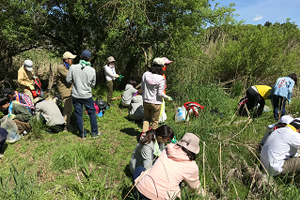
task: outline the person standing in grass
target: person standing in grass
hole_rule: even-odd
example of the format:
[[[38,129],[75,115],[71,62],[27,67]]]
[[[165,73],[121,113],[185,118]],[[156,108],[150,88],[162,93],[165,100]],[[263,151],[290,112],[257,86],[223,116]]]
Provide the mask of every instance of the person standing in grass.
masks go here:
[[[33,67],[33,62],[30,60],[25,60],[23,65],[18,71],[18,83],[20,84],[23,91],[23,93],[24,93],[30,97],[32,102],[33,102],[34,98],[31,91],[34,90],[35,90],[34,83],[34,76]]]
[[[296,173],[300,173],[300,160],[299,156],[297,152],[300,147],[300,118],[295,118],[291,123],[282,128],[276,129],[267,139],[262,147],[262,150],[260,154],[260,159],[264,167],[271,176],[276,176],[280,174],[283,175]]]
[[[106,83],[108,91],[107,98],[107,102],[110,106],[111,104],[111,100],[113,93],[113,81],[120,76],[116,73],[115,68],[115,61],[114,57],[110,56],[109,58],[108,56],[107,62],[108,64],[104,66],[105,75],[106,79]]]
[[[136,146],[132,154],[130,161],[130,170],[132,174],[136,168],[140,166],[147,168],[151,166],[155,157],[160,155],[164,148],[164,143],[169,142],[171,141],[174,136],[174,133],[172,129],[167,125],[163,125],[161,126],[155,130],[153,129],[148,131],[141,136],[140,141]]]
[[[161,58],[155,58],[153,62],[153,64],[149,71],[145,72],[142,77],[141,85],[141,89],[143,92],[143,103],[145,118],[143,125],[143,132],[144,132],[148,131],[150,127],[150,123],[152,123],[152,129],[156,129],[158,127],[158,123],[161,107],[162,101],[163,103],[163,98],[167,98],[169,100],[173,100],[171,97],[164,94],[165,84],[166,86],[166,81],[162,75],[163,73],[163,68],[165,64],[165,60]]]
[[[58,70],[58,78],[57,83],[59,94],[63,100],[64,107],[63,110],[63,114],[65,121],[65,126],[64,131],[73,130],[73,129],[70,124],[70,115],[72,111],[72,98],[71,94],[72,90],[72,85],[67,83],[66,81],[66,77],[69,71],[70,66],[73,64],[73,59],[77,57],[68,51],[66,51],[63,55],[63,63],[61,63],[58,67],[57,72]]]
[[[281,111],[281,116],[285,115],[285,106],[287,99],[289,104],[291,101],[292,93],[294,85],[298,86],[297,81],[297,75],[294,73],[292,73],[286,77],[278,78],[272,89],[271,95],[273,104],[274,112],[274,117],[275,121],[278,121],[279,115],[279,108]]]
[[[198,154],[200,150],[199,143],[199,138],[192,133],[186,133],[180,141],[175,144],[171,143],[167,145],[167,146],[151,168],[145,171],[144,172],[145,168],[141,167],[136,168],[133,174],[133,178],[137,189],[142,199],[161,200],[170,199],[181,198],[180,188],[179,184],[183,181],[192,189],[204,197],[205,193],[201,186],[199,179],[199,168],[196,162],[196,154]]]
[[[76,118],[77,126],[79,130],[79,135],[82,137],[86,137],[86,130],[84,129],[84,125],[82,117],[82,106],[84,105],[88,113],[90,120],[91,127],[91,131],[92,139],[103,134],[98,131],[97,119],[95,113],[96,111],[94,106],[94,102],[92,98],[92,94],[91,87],[94,87],[96,83],[96,74],[95,69],[91,67],[90,61],[92,56],[91,52],[88,50],[84,50],[81,54],[81,59],[79,63],[71,66],[67,75],[66,79],[67,83],[73,83],[72,94],[72,102],[74,107]]]

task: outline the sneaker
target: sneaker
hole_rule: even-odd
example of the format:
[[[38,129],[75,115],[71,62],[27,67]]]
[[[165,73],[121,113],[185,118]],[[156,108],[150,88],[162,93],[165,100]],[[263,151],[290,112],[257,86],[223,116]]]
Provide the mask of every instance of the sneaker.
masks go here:
[[[92,134],[92,138],[95,138],[100,136],[104,134],[103,133],[99,131],[97,132],[99,133]]]

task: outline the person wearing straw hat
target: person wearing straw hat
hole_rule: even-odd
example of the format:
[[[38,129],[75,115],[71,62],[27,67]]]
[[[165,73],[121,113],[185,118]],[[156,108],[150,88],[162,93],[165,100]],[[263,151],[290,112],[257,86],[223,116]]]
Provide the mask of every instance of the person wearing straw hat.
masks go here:
[[[66,81],[66,77],[69,71],[70,66],[73,64],[73,59],[76,58],[76,55],[73,55],[71,52],[67,51],[63,54],[62,60],[63,58],[63,62],[59,65],[57,70],[58,74],[57,86],[58,88],[59,94],[63,100],[64,107],[63,110],[63,114],[65,121],[65,126],[64,131],[68,131],[68,130],[72,131],[73,129],[70,124],[70,114],[72,111],[72,98],[71,94],[72,90],[72,84],[68,84]]]
[[[273,176],[291,174],[300,172],[300,158],[297,152],[300,147],[300,118],[295,118],[291,123],[282,128],[277,129],[268,137],[263,146],[260,155],[260,159],[262,163],[264,168],[269,175]]]
[[[203,196],[205,195],[205,191],[201,188],[201,184],[199,180],[199,169],[197,163],[195,162],[196,156],[200,151],[199,142],[199,138],[195,134],[191,133],[185,133],[182,139],[175,144],[171,143],[167,145],[167,146],[151,168],[144,172],[140,166],[135,170],[133,178],[134,178],[135,185],[142,198],[156,200],[175,199],[177,195],[180,199],[181,196],[179,184],[183,181],[185,181],[189,187],[195,190],[199,194]]]
[[[31,99],[32,103],[34,99],[34,98],[31,92],[31,90],[33,90],[35,89],[34,84],[34,77],[33,66],[33,62],[30,60],[25,60],[22,67],[18,70],[18,83],[20,84],[23,91],[23,93],[27,94]]]
[[[111,99],[113,94],[113,82],[116,78],[120,77],[119,74],[116,73],[115,68],[115,61],[114,57],[111,56],[107,58],[107,65],[104,66],[105,75],[106,79],[106,83],[108,91],[107,98],[107,102],[110,106],[111,103]]]

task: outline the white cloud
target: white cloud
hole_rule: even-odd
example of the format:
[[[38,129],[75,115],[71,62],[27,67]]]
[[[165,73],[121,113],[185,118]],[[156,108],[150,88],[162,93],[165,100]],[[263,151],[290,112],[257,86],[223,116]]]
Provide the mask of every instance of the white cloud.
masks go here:
[[[252,20],[254,21],[258,21],[264,18],[260,15],[258,15]]]

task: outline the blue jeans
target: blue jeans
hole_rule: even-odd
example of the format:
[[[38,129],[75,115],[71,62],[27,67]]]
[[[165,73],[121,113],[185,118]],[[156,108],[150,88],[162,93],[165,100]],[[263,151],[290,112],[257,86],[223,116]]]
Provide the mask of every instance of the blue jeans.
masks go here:
[[[288,100],[284,97],[279,96],[275,95],[273,95],[273,100],[274,112],[273,110],[274,114],[274,118],[277,122],[278,120],[279,114],[278,112],[280,107],[281,111],[281,116],[285,115],[285,108],[286,100]]]
[[[146,170],[147,169],[141,166],[140,166],[136,168],[133,173],[133,181],[138,177],[139,177],[142,172]],[[150,200],[150,199],[146,197],[141,193],[138,191],[139,195],[140,196],[142,200]]]
[[[94,105],[94,101],[93,101],[92,97],[91,97],[87,99],[80,99],[72,97],[72,100],[74,108],[76,118],[77,128],[78,126],[80,136],[82,137],[83,135],[86,136],[86,129],[85,131],[82,117],[82,106],[84,105],[86,110],[87,110],[90,120],[91,128],[91,135],[96,134],[98,133],[98,129],[97,120],[95,112],[96,112]],[[83,131],[83,129],[84,130],[84,134]]]

